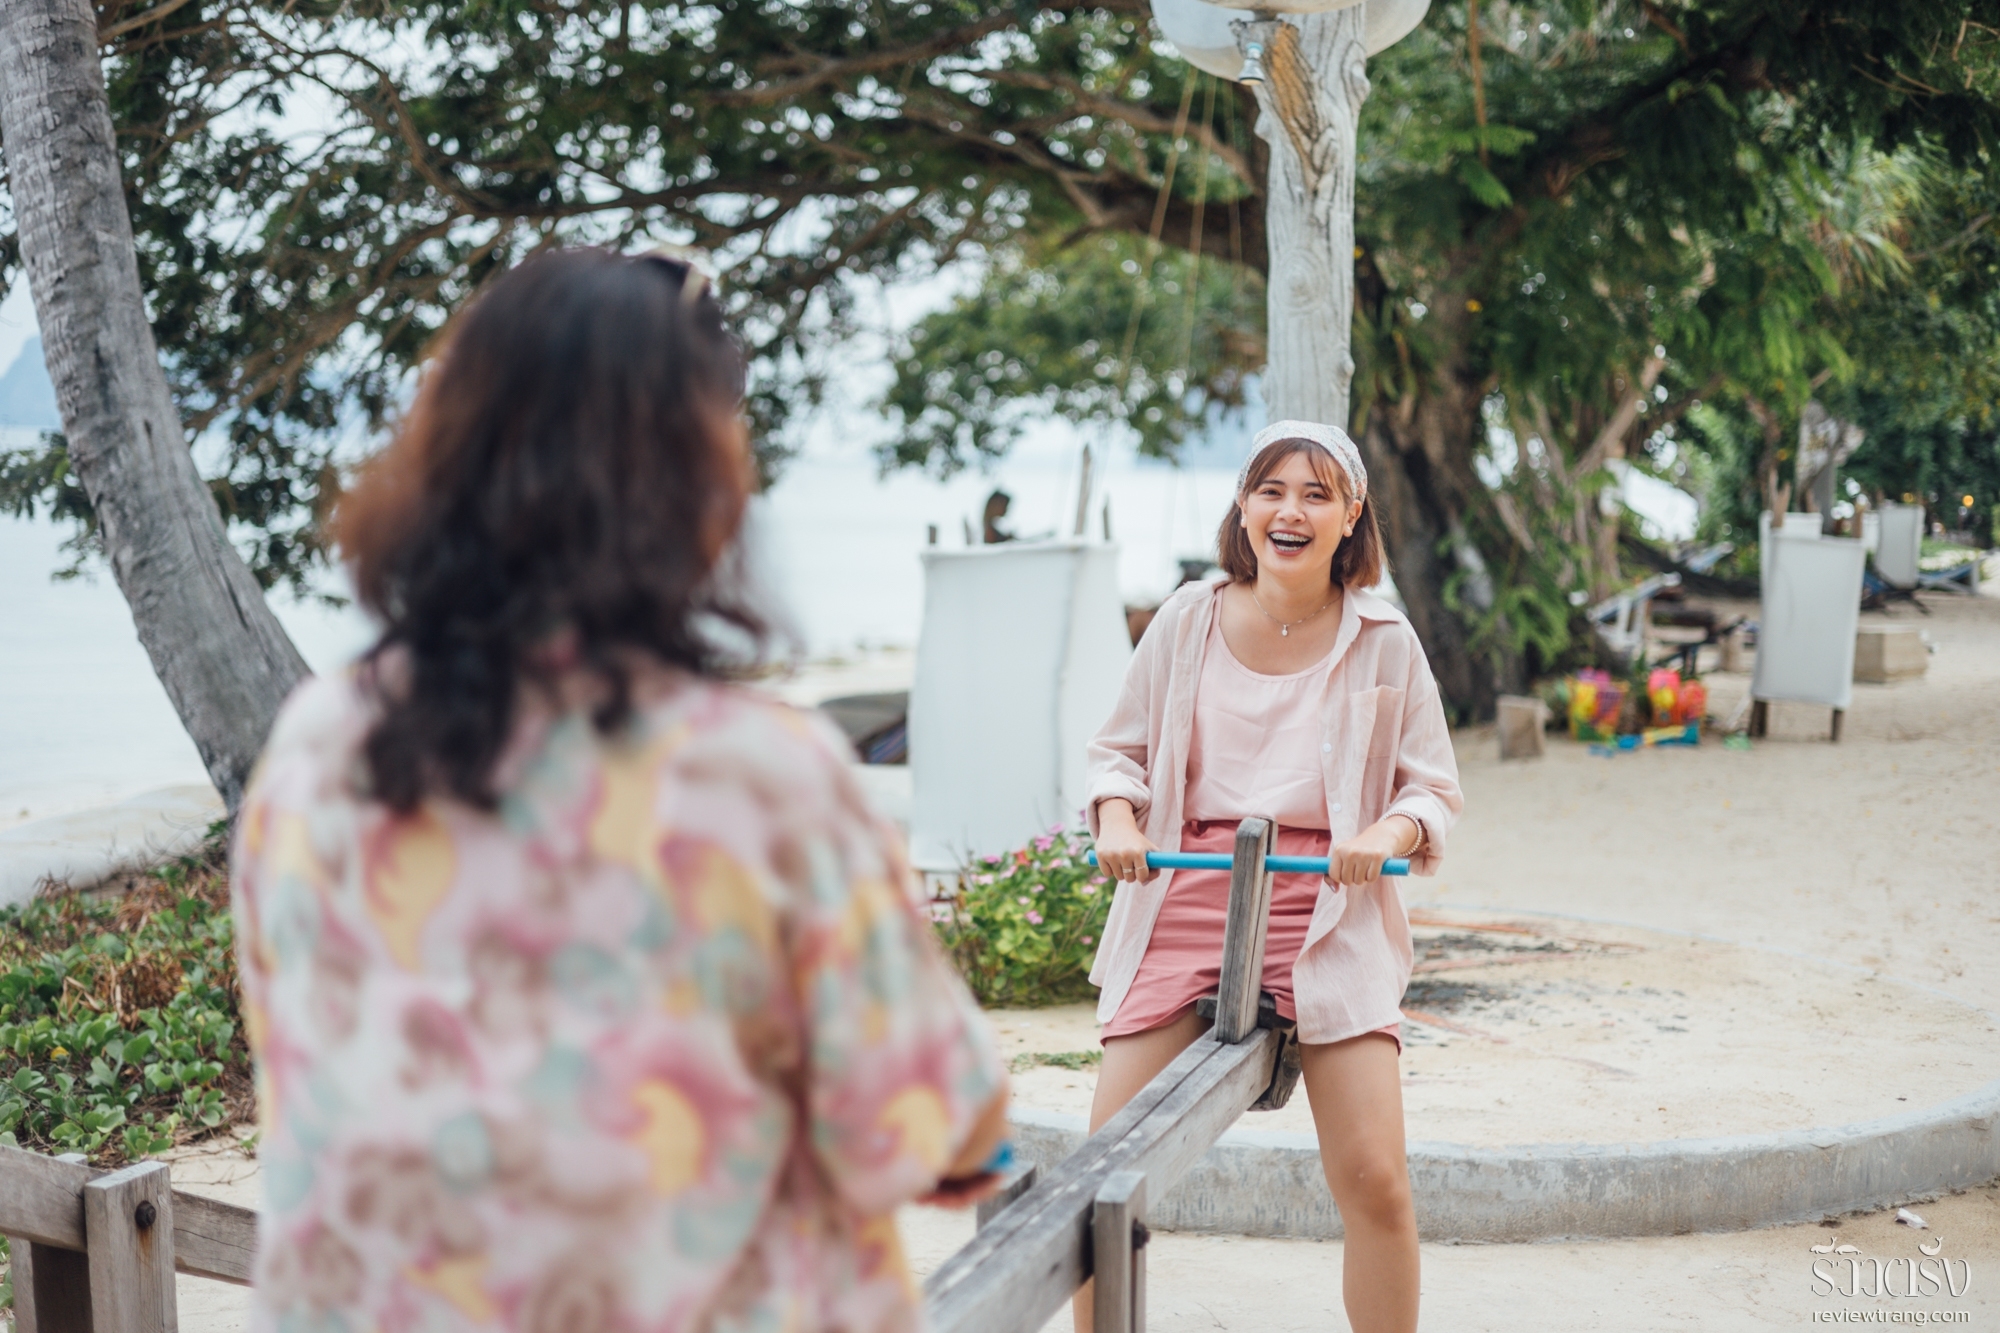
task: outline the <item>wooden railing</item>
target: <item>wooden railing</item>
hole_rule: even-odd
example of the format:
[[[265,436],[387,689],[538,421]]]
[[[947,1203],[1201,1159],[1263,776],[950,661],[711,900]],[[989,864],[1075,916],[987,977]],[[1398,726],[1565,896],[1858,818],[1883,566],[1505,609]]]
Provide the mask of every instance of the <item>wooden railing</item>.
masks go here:
[[[1214,1025],[1071,1156],[1045,1170],[1022,1167],[999,1197],[981,1206],[978,1234],[927,1281],[926,1302],[934,1333],[1033,1333],[1093,1277],[1096,1333],[1138,1333],[1145,1325],[1144,1214],[1148,1198],[1160,1198],[1248,1108],[1283,1105],[1298,1079],[1297,1047],[1289,1028],[1258,1004],[1271,886],[1272,827],[1255,819],[1243,821],[1237,835],[1219,991],[1212,1005]],[[176,1329],[175,1272],[248,1285],[257,1241],[254,1211],[172,1189],[168,1165],[149,1161],[108,1172],[91,1168],[79,1157],[54,1158],[0,1146],[0,1232],[10,1239],[17,1333],[171,1333]]]
[[[257,1236],[254,1211],[172,1189],[167,1164],[147,1161],[113,1171],[93,1170],[79,1157],[54,1158],[0,1146],[0,1232],[9,1238],[17,1333],[159,1333],[176,1328],[175,1272],[248,1285]]]

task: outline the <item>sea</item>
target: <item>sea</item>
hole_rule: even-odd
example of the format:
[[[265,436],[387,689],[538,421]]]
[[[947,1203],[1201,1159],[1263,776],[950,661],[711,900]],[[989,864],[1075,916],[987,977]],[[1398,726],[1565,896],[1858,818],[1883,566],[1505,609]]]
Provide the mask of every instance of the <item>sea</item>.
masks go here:
[[[157,788],[206,781],[202,765],[136,637],[124,599],[102,561],[75,579],[58,579],[66,530],[44,518],[0,517],[0,827],[112,802]],[[806,660],[838,660],[915,646],[921,629],[924,549],[930,542],[961,548],[978,529],[987,498],[997,488],[1012,497],[1007,524],[1020,537],[1070,535],[1075,520],[1080,450],[1072,432],[1060,430],[1034,436],[990,472],[966,471],[944,481],[908,471],[881,477],[872,451],[826,442],[810,445],[756,503],[750,527],[767,583],[790,615]],[[1102,541],[1107,512],[1128,602],[1156,602],[1180,581],[1179,559],[1208,552],[1234,486],[1233,468],[1165,466],[1106,444],[1087,521],[1087,536]],[[358,607],[278,593],[271,595],[273,608],[314,671],[336,669],[369,646],[374,629]],[[342,597],[347,587],[340,570],[329,570],[320,591]]]

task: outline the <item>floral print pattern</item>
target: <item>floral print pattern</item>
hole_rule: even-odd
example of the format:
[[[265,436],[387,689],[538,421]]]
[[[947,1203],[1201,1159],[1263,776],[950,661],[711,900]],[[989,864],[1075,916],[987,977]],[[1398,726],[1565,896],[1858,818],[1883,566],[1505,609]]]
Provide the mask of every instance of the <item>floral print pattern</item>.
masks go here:
[[[264,1204],[252,1327],[289,1333],[415,1333],[419,1330],[896,1330],[916,1327],[919,1307],[898,1246],[892,1209],[930,1187],[1002,1084],[1001,1060],[975,1005],[934,946],[894,838],[873,821],[840,757],[846,744],[825,722],[738,688],[685,678],[608,740],[580,713],[526,718],[502,767],[503,800],[493,813],[438,799],[403,817],[358,795],[358,752],[373,715],[351,675],[307,682],[284,709],[238,820],[235,891],[244,1013],[259,1072]]]

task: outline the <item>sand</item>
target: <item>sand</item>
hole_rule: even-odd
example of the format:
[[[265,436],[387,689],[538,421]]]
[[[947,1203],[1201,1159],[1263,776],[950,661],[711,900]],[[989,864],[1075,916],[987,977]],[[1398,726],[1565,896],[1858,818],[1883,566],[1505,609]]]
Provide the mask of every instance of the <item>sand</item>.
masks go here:
[[[2000,1074],[2000,1023],[1977,1008],[1857,969],[1697,938],[1510,914],[1456,911],[1427,913],[1416,931],[1420,969],[1405,1003],[1403,1077],[1406,1122],[1411,1139],[1492,1147],[1532,1143],[1607,1143],[1756,1133],[1850,1123],[1935,1104]],[[1094,1071],[1033,1065],[1032,1055],[1095,1051],[1097,1026],[1090,1007],[1075,1005],[1046,1011],[1001,1011],[993,1015],[1017,1064],[1016,1100],[1047,1110],[1087,1114]],[[1299,1095],[1286,1108],[1245,1118],[1248,1127],[1313,1133],[1307,1097]],[[1454,946],[1495,937],[1504,943],[1481,954]]]
[[[1513,1142],[1544,1121],[1586,1139],[1680,1136],[1708,1125],[1771,1129],[1920,1105],[2000,1076],[1989,1011],[2000,1007],[2000,600],[1930,598],[1928,619],[1904,607],[1888,618],[1928,630],[1938,647],[1925,680],[1857,689],[1842,743],[1826,743],[1824,710],[1777,706],[1772,738],[1743,753],[1711,745],[1598,758],[1561,741],[1541,760],[1500,763],[1490,729],[1469,729],[1457,738],[1468,812],[1449,842],[1445,874],[1408,885],[1407,900],[1465,935],[1467,923],[1512,923],[1602,947],[1581,957],[1426,974],[1501,988],[1438,1014],[1473,1032],[1413,1032],[1407,1066],[1411,1137]],[[1431,1330],[1758,1329],[1818,1321],[1832,1313],[1964,1314],[1975,1328],[2000,1322],[2000,1187],[1916,1205],[1932,1228],[1915,1234],[1883,1214],[1753,1232],[1605,1242],[1424,1248],[1424,1327]],[[1162,1234],[1150,1254],[1149,1323],[1160,1331],[1340,1329],[1340,1244]],[[1813,1294],[1810,1247],[1836,1236],[1872,1257],[1906,1256],[1920,1239],[1968,1261],[1972,1285],[1963,1296],[1874,1301]],[[1072,1009],[1000,1017],[1014,1052],[1089,1050],[1095,1037],[1086,1013]],[[928,1273],[971,1233],[967,1216],[906,1208],[901,1219],[913,1265]],[[242,1291],[183,1278],[181,1327],[191,1333],[242,1327]],[[175,1163],[177,1182],[245,1197],[254,1189],[254,1166],[228,1154]],[[1087,1102],[1090,1071],[1038,1069],[1020,1079],[1031,1101],[1079,1107]],[[1746,679],[1710,676],[1715,707],[1726,714]],[[1570,1119],[1577,1098],[1597,1109]]]
[[[1602,1242],[1475,1246],[1423,1245],[1423,1328],[1441,1333],[1541,1333],[1546,1330],[1755,1330],[1807,1322],[1821,1312],[1917,1309],[1967,1314],[1974,1328],[1990,1328],[2000,1317],[2000,1185],[1915,1205],[1929,1229],[1920,1233],[1895,1223],[1892,1211],[1832,1219],[1832,1225],[1782,1227],[1744,1233]],[[1340,1303],[1342,1251],[1340,1243],[1160,1234],[1149,1249],[1148,1323],[1154,1333],[1206,1333],[1237,1328],[1252,1333],[1328,1333],[1348,1327]],[[1914,1256],[1917,1243],[1934,1245],[1942,1237],[1942,1255],[1966,1259],[1972,1279],[1963,1296],[1889,1300],[1814,1295],[1811,1245],[1857,1244],[1864,1258]],[[184,1151],[172,1160],[177,1187],[254,1207],[258,1167],[232,1147]],[[970,1214],[910,1206],[898,1216],[908,1260],[919,1278],[933,1271],[973,1234]],[[247,1327],[248,1290],[185,1275],[179,1279],[179,1325],[183,1333],[238,1333]],[[1062,1313],[1048,1323],[1050,1333],[1068,1333],[1071,1321]]]

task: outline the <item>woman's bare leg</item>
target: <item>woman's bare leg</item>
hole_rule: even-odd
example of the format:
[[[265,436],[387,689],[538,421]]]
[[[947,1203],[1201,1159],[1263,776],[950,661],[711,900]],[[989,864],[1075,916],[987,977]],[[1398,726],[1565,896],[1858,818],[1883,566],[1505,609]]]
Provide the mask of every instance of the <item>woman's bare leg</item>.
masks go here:
[[[1090,1132],[1095,1133],[1177,1057],[1209,1028],[1210,1021],[1197,1016],[1191,1007],[1175,1019],[1158,1028],[1106,1040],[1089,1119]],[[1075,1333],[1093,1333],[1093,1285],[1087,1281],[1072,1300]]]
[[[1319,1139],[1323,1168],[1344,1225],[1343,1296],[1353,1333],[1416,1333],[1419,1295],[1419,1250],[1405,1150],[1405,1135],[1397,1044],[1385,1034],[1369,1033],[1343,1042],[1302,1046],[1303,1075]]]

